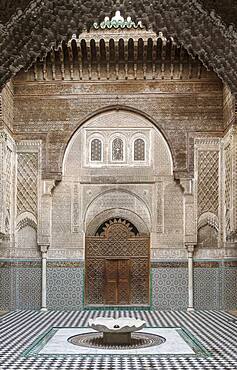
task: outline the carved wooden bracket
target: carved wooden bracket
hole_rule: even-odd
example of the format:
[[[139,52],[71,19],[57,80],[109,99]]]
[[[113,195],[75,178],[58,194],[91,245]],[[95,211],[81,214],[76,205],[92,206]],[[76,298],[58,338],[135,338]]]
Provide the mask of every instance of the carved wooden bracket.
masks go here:
[[[194,184],[193,178],[180,178],[179,182],[181,187],[184,192],[184,195],[193,195],[194,189],[193,182]]]
[[[54,180],[43,180],[42,187],[43,187],[42,191],[42,195],[50,195],[51,197],[53,189],[56,185],[56,181]]]

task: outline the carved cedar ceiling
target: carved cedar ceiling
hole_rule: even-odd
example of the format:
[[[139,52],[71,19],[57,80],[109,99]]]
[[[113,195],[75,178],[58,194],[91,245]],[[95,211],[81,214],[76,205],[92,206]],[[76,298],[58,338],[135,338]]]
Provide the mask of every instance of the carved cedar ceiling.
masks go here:
[[[63,41],[68,42],[74,34],[80,35],[85,28],[89,30],[92,26],[94,21],[101,22],[105,16],[111,17],[116,9],[120,9],[123,16],[131,16],[136,22],[141,21],[147,28],[151,28],[158,35],[160,31],[166,36],[170,36],[177,40],[187,49],[189,53],[197,55],[204,65],[214,70],[221,79],[227,83],[233,93],[237,93],[237,75],[236,68],[237,46],[237,34],[234,28],[223,23],[219,17],[203,8],[200,2],[196,0],[155,0],[151,2],[139,0],[130,1],[126,0],[122,1],[109,0],[99,1],[70,0],[66,2],[62,0],[36,0],[30,2],[22,14],[18,11],[6,24],[2,29],[0,40],[0,84],[2,85],[13,76],[22,68],[28,69],[40,56],[41,60],[53,47]]]

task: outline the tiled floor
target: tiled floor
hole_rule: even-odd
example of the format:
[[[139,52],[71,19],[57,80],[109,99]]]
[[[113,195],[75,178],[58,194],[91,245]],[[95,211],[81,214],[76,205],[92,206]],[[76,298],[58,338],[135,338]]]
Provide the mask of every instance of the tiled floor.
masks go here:
[[[70,312],[59,312],[51,311],[43,314],[37,311],[15,311],[7,314],[1,318],[0,341],[0,370],[57,370],[112,369],[119,369],[128,370],[132,369],[191,370],[237,369],[237,318],[225,312],[201,311],[191,313],[172,311],[92,311]],[[36,355],[24,358],[23,354],[39,336],[43,334],[52,327],[65,327],[86,326],[89,319],[100,315],[113,317],[128,316],[140,318],[146,320],[151,327],[182,327],[187,330],[210,352],[210,356],[197,356],[193,355],[181,356],[170,355],[132,356],[125,355],[121,356],[103,356],[99,355],[89,356],[51,356]]]

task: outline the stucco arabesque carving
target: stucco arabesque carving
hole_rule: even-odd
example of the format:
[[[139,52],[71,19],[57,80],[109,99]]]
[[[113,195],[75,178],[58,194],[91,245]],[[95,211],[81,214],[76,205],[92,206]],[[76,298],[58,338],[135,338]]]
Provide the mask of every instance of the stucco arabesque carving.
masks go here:
[[[5,234],[1,232],[0,233],[0,247],[2,242],[3,243],[5,241],[9,240],[10,238],[9,234]]]
[[[198,146],[201,145],[214,145],[219,146],[220,142],[220,139],[218,138],[196,138],[194,143],[196,143],[194,144]]]
[[[228,235],[226,237],[226,241],[230,243],[234,243],[234,244],[237,248],[237,230],[232,230],[234,231],[230,231]]]
[[[7,133],[5,132],[0,132],[0,143],[5,142],[7,141],[8,137]]]

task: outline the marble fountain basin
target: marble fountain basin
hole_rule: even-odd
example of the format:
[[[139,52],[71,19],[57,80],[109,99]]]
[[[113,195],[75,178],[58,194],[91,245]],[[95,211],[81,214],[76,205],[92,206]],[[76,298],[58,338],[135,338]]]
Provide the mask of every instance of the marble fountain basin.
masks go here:
[[[99,332],[103,332],[103,340],[104,344],[112,345],[111,344],[117,345],[122,344],[131,344],[131,336],[132,332],[138,331],[144,328],[146,324],[146,322],[142,320],[133,318],[116,318],[118,319],[110,318],[98,317],[95,319],[90,319],[88,322],[89,327]]]

